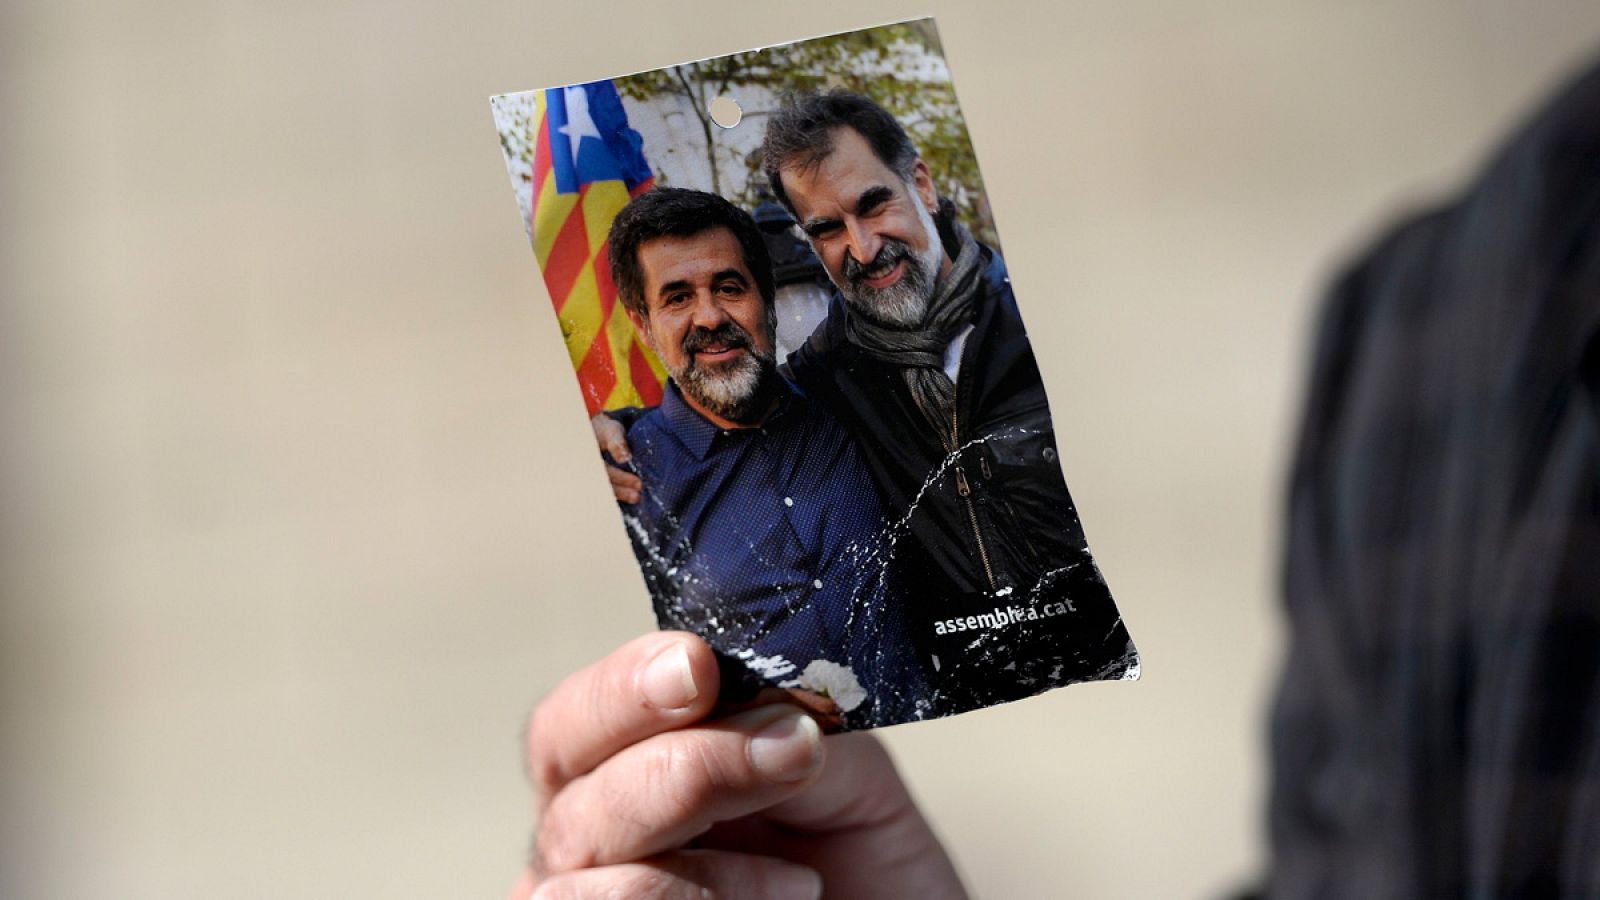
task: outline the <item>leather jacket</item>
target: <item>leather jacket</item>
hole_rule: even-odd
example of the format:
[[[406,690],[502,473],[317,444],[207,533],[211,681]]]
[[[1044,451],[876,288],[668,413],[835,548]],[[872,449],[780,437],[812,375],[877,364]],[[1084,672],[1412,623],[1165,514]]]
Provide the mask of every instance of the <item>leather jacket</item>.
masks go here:
[[[935,429],[918,410],[898,367],[869,357],[846,340],[842,298],[836,295],[827,320],[787,361],[790,376],[807,394],[828,405],[857,442],[896,526],[894,557],[923,616],[923,651],[951,661],[951,642],[933,639],[938,621],[1005,606],[1065,602],[1075,615],[1063,622],[1007,629],[1000,654],[990,654],[985,664],[1016,664],[1016,654],[1041,666],[1075,657],[1068,670],[1088,677],[1097,666],[1134,665],[1131,645],[1091,556],[1058,462],[1057,444],[1042,380],[1017,308],[1003,259],[989,247],[981,247],[985,264],[983,292],[961,354],[954,413],[947,429]],[[963,660],[973,656],[964,636],[959,653]]]

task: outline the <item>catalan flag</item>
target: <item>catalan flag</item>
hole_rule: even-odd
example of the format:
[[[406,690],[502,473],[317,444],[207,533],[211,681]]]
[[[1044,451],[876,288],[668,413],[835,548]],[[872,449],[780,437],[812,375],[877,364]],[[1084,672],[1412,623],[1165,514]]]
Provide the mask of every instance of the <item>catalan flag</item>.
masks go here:
[[[604,81],[540,91],[535,97],[532,175],[531,233],[536,256],[552,300],[589,413],[625,406],[654,406],[660,402],[666,371],[634,331],[619,303],[609,271],[606,240],[611,221],[630,199],[652,187],[653,175],[643,155],[641,136],[629,126],[620,98],[612,82]]]

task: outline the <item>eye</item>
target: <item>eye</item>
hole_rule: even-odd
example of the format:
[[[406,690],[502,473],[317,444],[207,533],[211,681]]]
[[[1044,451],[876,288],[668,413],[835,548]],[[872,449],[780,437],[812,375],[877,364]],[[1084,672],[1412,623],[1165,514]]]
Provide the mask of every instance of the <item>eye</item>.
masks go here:
[[[663,301],[663,306],[669,308],[679,307],[685,304],[689,299],[690,295],[686,292],[676,292],[666,296]]]
[[[732,280],[721,283],[718,287],[719,294],[726,296],[742,296],[746,291],[745,285]]]
[[[865,217],[882,212],[887,205],[895,196],[887,187],[877,186],[864,191],[858,200],[856,213],[860,216]]]
[[[825,220],[809,223],[803,227],[803,231],[814,240],[824,240],[838,233],[842,227],[842,223],[836,220]]]

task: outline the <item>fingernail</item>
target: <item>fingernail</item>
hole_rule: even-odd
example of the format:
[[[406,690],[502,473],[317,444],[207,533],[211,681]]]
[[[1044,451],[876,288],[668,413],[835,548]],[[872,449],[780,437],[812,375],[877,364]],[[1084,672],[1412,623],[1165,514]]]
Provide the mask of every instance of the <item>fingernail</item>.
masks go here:
[[[641,690],[647,700],[661,710],[676,710],[686,708],[695,700],[699,693],[692,674],[686,649],[680,642],[661,652],[646,667],[641,674]]]
[[[782,717],[764,727],[750,738],[747,751],[750,761],[756,770],[771,780],[782,782],[794,782],[808,777],[821,762],[820,730],[814,720],[802,712]]]

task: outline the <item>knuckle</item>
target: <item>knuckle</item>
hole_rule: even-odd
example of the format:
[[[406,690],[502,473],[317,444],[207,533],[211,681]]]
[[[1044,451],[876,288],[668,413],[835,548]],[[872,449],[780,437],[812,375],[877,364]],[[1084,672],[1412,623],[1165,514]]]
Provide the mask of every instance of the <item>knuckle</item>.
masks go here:
[[[640,665],[635,650],[618,658],[609,659],[581,684],[582,710],[586,711],[585,718],[573,726],[583,728],[588,740],[610,744],[619,740],[628,732],[630,718],[624,711],[646,703],[637,685],[635,674]]]
[[[570,829],[562,827],[558,822],[547,817],[536,833],[530,859],[530,863],[534,871],[541,875],[559,874],[584,868],[594,863],[594,857],[586,842],[577,839]]]
[[[731,775],[729,762],[718,753],[718,746],[698,735],[685,735],[683,739],[669,744],[662,753],[652,756],[645,767],[644,788],[663,801],[667,811],[676,819],[685,818],[715,803],[719,797],[735,785],[736,779]]]
[[[548,737],[550,730],[548,721],[549,715],[547,704],[542,703],[529,714],[524,745],[527,775],[536,793],[543,798],[555,792],[567,780],[564,767],[556,750],[560,746],[557,741]]]

